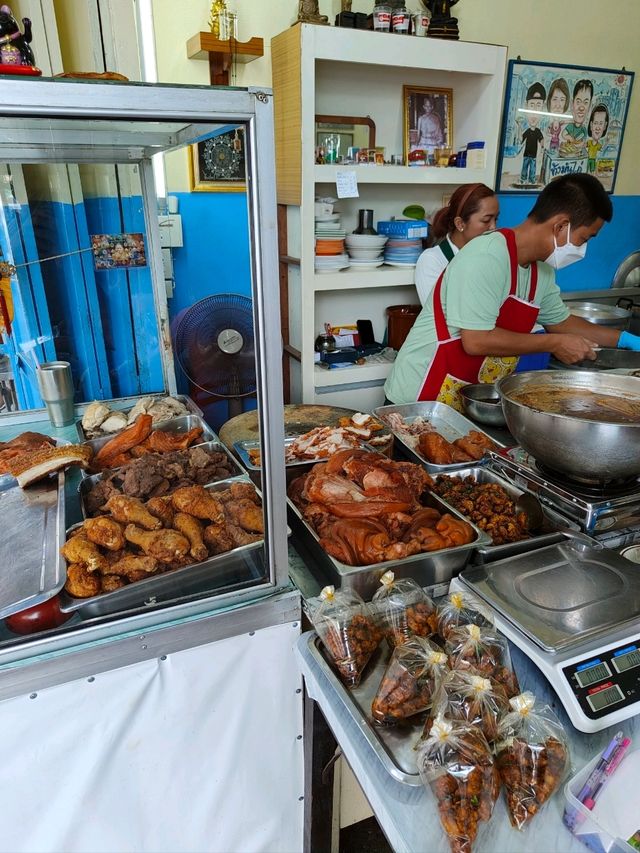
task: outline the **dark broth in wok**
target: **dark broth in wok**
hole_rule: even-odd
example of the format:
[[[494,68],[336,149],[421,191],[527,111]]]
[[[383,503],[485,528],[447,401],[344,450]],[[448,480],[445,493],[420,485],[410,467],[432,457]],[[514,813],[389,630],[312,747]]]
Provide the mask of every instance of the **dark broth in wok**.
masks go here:
[[[581,388],[570,388],[548,385],[532,385],[517,393],[509,395],[509,399],[542,412],[570,416],[586,420],[625,424],[640,423],[640,398],[622,397]]]

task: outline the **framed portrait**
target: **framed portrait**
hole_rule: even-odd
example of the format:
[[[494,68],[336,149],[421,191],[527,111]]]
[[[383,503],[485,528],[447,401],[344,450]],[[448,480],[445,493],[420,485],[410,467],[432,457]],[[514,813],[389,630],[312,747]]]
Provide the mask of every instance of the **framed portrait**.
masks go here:
[[[549,181],[560,175],[582,172],[593,174],[609,193],[614,191],[624,131],[634,77],[633,72],[578,66],[563,65],[517,59],[509,62],[499,155],[497,189],[502,192],[523,193],[538,193]]]
[[[407,85],[403,87],[404,137],[404,159],[407,163],[410,151],[421,150],[433,152],[435,148],[451,148],[453,144],[453,93],[451,89],[417,87]]]
[[[200,192],[246,192],[245,143],[244,128],[238,127],[201,141],[189,147],[189,182],[191,191]]]

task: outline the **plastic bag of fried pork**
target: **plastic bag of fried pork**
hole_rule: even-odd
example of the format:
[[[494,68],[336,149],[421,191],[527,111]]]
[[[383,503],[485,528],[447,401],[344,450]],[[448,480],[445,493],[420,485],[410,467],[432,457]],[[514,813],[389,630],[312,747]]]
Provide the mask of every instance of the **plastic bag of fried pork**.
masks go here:
[[[435,797],[442,826],[448,838],[452,853],[471,853],[473,843],[477,836],[480,822],[489,820],[499,791],[499,779],[489,745],[481,731],[467,724],[447,720],[439,715],[433,723],[429,736],[418,744],[418,767],[423,783],[430,788]]]
[[[306,607],[310,619],[339,674],[342,681],[349,687],[354,687],[359,684],[363,671],[382,638],[382,633],[375,623],[369,608],[358,594],[349,590],[336,590],[332,585],[323,588],[318,598],[308,600]]]
[[[551,797],[561,784],[569,768],[569,755],[567,737],[563,727],[549,706],[535,707],[535,697],[529,691],[510,699],[511,712],[505,716],[499,724],[496,746],[496,761],[501,780],[504,785],[509,816],[513,826],[521,830]]]
[[[415,580],[409,578],[396,580],[393,571],[386,571],[380,579],[382,585],[375,593],[371,606],[379,621],[380,626],[391,648],[401,645],[413,636],[428,637],[437,631],[437,617],[435,605],[431,599]]]
[[[376,722],[384,724],[393,724],[427,710],[430,706],[433,698],[443,677],[448,671],[448,660],[446,654],[432,642],[422,637],[414,636],[394,649],[372,704],[372,716]]]

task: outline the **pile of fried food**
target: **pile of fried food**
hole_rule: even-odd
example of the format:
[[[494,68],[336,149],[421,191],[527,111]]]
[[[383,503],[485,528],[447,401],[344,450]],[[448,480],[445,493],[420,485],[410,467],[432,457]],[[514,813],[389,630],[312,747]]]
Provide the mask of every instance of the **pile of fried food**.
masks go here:
[[[434,492],[444,499],[491,536],[494,545],[517,542],[530,537],[526,513],[517,513],[514,501],[499,483],[477,483],[471,475],[463,479],[444,475],[438,475],[433,488]]]
[[[105,471],[102,476],[86,493],[83,498],[86,511],[91,516],[104,511],[104,506],[110,498],[121,494],[143,500],[168,495],[178,488],[188,485],[206,485],[234,476],[237,472],[228,456],[224,451],[200,445],[185,450],[161,454],[151,453],[134,460],[113,471]]]
[[[287,494],[305,520],[317,532],[321,547],[334,558],[348,565],[366,565],[405,558],[415,554],[468,544],[474,540],[475,533],[471,525],[461,519],[422,504],[419,498],[432,487],[433,481],[421,466],[406,462],[396,462],[379,453],[354,449],[338,451],[328,462],[315,465],[311,471],[292,481]]]
[[[134,423],[139,414],[150,414],[154,424],[163,421],[189,414],[189,410],[182,402],[171,396],[161,398],[148,396],[139,399],[130,411],[113,410],[107,403],[100,401],[95,401],[88,406],[84,413],[81,423],[84,432],[87,438],[94,438],[115,433]]]
[[[0,444],[0,474],[8,474],[16,478],[19,485],[23,488],[44,478],[53,473],[74,465],[87,469],[92,455],[91,448],[80,445],[55,445],[55,441],[48,436],[33,432],[25,432],[10,441]]]
[[[196,485],[179,487],[169,496],[155,497],[145,503],[138,499],[123,495],[111,496],[104,508],[107,514],[88,519],[71,533],[61,552],[67,563],[67,578],[64,589],[73,597],[86,598],[108,592],[149,577],[194,564],[241,546],[261,541],[264,533],[263,515],[260,500],[252,484],[244,482],[234,482],[227,489],[215,491]]]
[[[392,439],[391,434],[377,435],[385,427],[369,414],[357,413],[349,417],[339,418],[337,426],[319,426],[299,436],[285,448],[285,463],[290,464],[303,461],[321,460],[329,457],[341,450],[360,447],[363,442],[373,446],[385,447]],[[257,467],[261,466],[260,448],[251,448],[248,452],[251,463]]]
[[[397,412],[392,412],[384,416],[385,421],[396,435],[401,437],[403,441],[430,463],[440,465],[455,464],[478,461],[490,450],[497,450],[497,445],[486,434],[477,430],[470,430],[467,434],[449,442],[434,428],[430,421],[420,416],[408,422]]]
[[[425,622],[414,626],[419,632],[413,633],[406,618],[404,641],[394,645],[371,705],[371,718],[376,725],[397,726],[398,738],[421,733],[415,746],[418,768],[423,781],[436,797],[439,816],[453,853],[470,853],[481,823],[490,819],[502,784],[512,825],[522,828],[560,786],[569,763],[565,732],[550,708],[533,709],[535,697],[519,693],[518,680],[513,671],[507,641],[495,630],[473,597],[455,592],[435,605],[414,580],[391,578],[368,605],[353,590],[324,588],[318,606],[309,610],[313,624],[342,681],[350,688],[357,689],[369,660],[381,661],[378,646],[387,633],[391,612],[395,621],[418,600],[438,618],[430,620],[433,633],[425,637]],[[371,685],[366,684],[356,701],[370,695]],[[378,665],[366,677],[380,679]]]
[[[139,414],[133,424],[102,446],[95,455],[92,462],[92,470],[97,473],[109,468],[120,467],[133,459],[152,453],[166,453],[185,449],[196,442],[202,435],[203,431],[202,427],[197,426],[183,433],[158,430],[153,430],[153,417],[149,414]]]

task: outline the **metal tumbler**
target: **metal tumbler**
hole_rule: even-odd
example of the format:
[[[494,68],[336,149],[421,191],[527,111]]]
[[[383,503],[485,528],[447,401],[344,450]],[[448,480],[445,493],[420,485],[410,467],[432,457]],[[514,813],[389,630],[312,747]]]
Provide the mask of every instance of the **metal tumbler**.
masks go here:
[[[38,384],[41,396],[46,406],[51,423],[55,428],[71,425],[74,421],[74,391],[70,363],[65,361],[43,362],[37,372]]]

